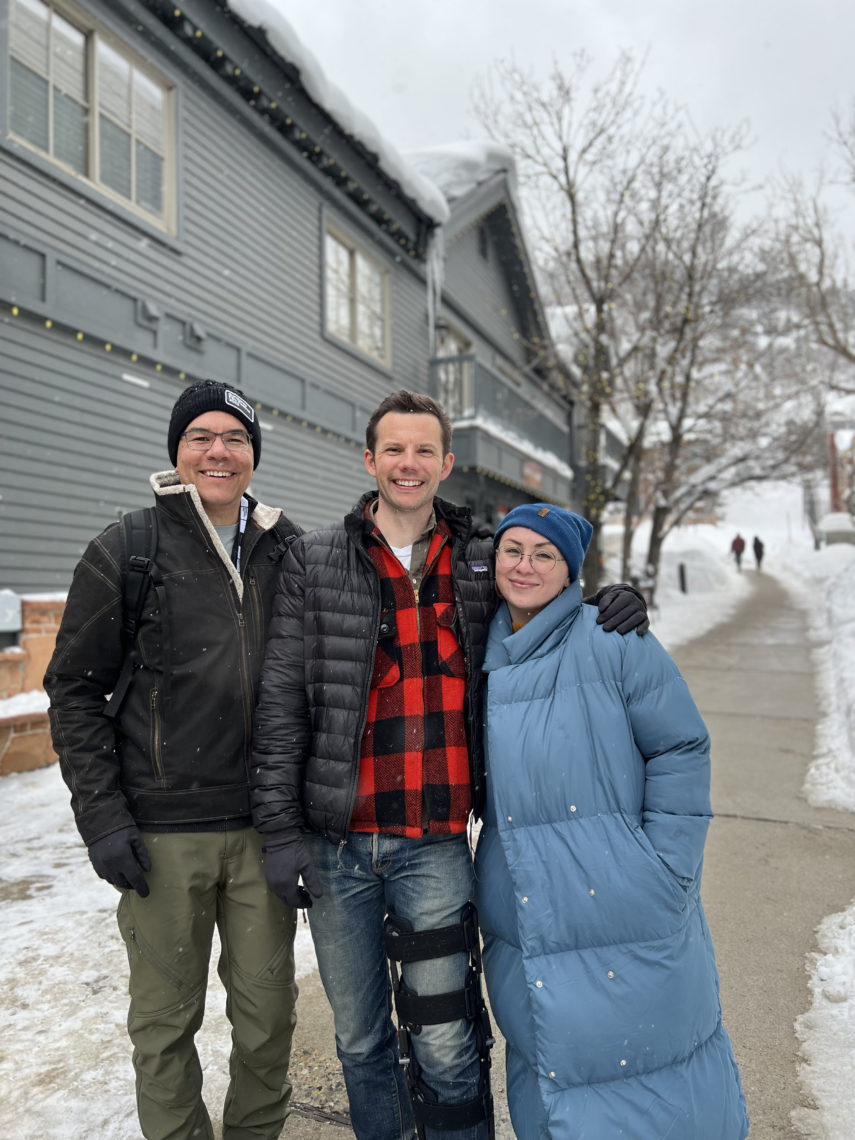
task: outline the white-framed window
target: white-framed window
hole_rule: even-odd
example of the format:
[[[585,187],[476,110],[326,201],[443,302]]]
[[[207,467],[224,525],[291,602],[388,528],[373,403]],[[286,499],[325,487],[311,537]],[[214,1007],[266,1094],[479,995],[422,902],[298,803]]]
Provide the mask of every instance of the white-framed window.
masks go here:
[[[389,306],[389,272],[343,232],[327,225],[324,237],[325,283],[325,320],[327,333],[341,340],[385,365],[390,363]]]
[[[438,363],[439,399],[451,420],[474,413],[474,358],[472,340],[442,319],[436,326],[436,356]]]
[[[70,6],[46,0],[9,0],[9,129],[13,136],[46,155],[56,164],[96,185],[103,192],[173,233],[175,227],[174,190],[174,93],[167,82],[99,26],[89,23]]]

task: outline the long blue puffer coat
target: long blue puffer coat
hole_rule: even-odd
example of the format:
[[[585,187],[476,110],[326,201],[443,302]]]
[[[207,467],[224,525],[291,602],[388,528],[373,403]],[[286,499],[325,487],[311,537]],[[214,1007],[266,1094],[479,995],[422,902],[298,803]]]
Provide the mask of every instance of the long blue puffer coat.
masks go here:
[[[652,635],[607,636],[596,624],[596,611],[583,605],[575,582],[515,634],[504,604],[492,621],[486,656],[487,805],[476,855],[479,915],[483,932],[485,972],[492,1009],[507,1044],[507,1093],[514,1129],[521,1140],[742,1140],[749,1130],[739,1075],[721,1016],[714,952],[699,896],[703,850],[709,819],[709,740],[705,725],[674,663]]]

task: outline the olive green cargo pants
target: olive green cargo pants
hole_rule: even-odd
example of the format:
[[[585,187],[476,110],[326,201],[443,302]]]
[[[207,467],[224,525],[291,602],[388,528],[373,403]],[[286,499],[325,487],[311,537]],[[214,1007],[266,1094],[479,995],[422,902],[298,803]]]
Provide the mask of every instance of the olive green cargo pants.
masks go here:
[[[202,1073],[193,1038],[203,1022],[208,971],[215,923],[222,941],[218,972],[226,991],[226,1014],[232,1026],[230,1081],[223,1110],[223,1140],[275,1140],[281,1133],[291,1094],[288,1072],[297,994],[293,950],[297,914],[268,891],[263,872],[262,839],[253,828],[234,831],[183,833],[143,833],[153,867],[146,877],[151,891],[147,899],[125,890],[118,906],[118,925],[127,947],[130,968],[128,1030],[133,1043],[139,1119],[145,1140],[213,1140],[211,1123],[201,1095]]]

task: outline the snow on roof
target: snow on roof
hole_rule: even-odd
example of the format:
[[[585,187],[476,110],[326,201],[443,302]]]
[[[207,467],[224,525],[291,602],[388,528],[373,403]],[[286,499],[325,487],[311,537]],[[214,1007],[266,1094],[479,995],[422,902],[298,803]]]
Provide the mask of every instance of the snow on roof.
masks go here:
[[[515,160],[510,149],[491,140],[463,140],[404,153],[407,162],[432,182],[436,184],[448,199],[460,198],[497,173],[505,172],[508,176],[512,194],[516,196],[517,184]]]
[[[301,82],[310,97],[334,119],[339,126],[377,156],[383,171],[400,184],[403,192],[437,223],[443,224],[449,217],[448,204],[441,190],[410,163],[385,139],[371,120],[354,106],[337,86],[328,80],[316,58],[303,44],[287,19],[266,0],[228,0],[229,8],[249,25],[264,31],[271,46],[285,60],[299,69]]]

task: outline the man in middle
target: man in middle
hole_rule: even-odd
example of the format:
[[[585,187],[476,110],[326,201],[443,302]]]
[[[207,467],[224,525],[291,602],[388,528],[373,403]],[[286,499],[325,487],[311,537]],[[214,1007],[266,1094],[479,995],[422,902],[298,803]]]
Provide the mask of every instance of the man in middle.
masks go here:
[[[410,1140],[411,1136],[485,1140],[493,1132],[488,1047],[478,973],[480,964],[471,858],[466,834],[470,812],[478,816],[485,796],[480,726],[481,667],[488,625],[496,605],[491,540],[473,537],[470,513],[435,496],[452,467],[451,425],[442,408],[427,396],[401,391],[381,402],[366,427],[365,466],[377,483],[340,525],[305,535],[294,543],[285,559],[272,617],[256,718],[252,767],[254,823],[266,840],[265,872],[271,890],[292,906],[307,906],[322,981],[334,1012],[337,1053],[344,1071],[353,1128],[358,1140]],[[622,632],[647,629],[645,603],[626,586],[604,591],[599,621]],[[391,1020],[392,995],[386,952],[392,959],[401,1036]]]

